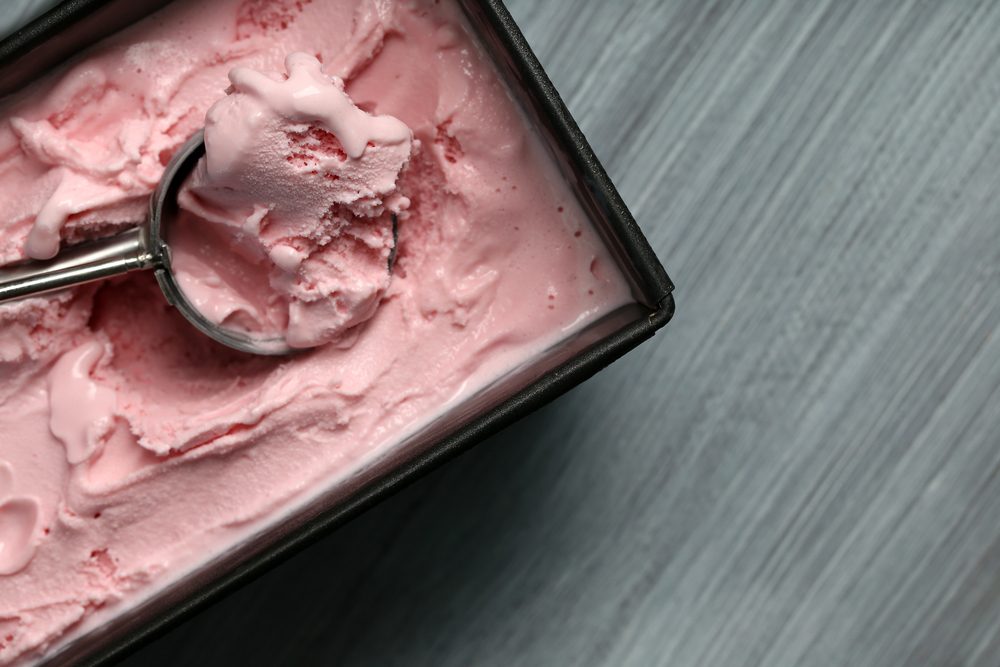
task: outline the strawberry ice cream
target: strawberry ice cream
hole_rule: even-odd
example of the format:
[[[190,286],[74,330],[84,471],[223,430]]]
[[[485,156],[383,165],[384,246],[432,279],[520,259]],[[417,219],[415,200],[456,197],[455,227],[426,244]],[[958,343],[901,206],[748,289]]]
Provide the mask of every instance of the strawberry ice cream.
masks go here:
[[[457,4],[427,0],[181,0],[94,47],[0,105],[0,263],[53,255],[61,246],[119,231],[141,220],[150,193],[176,148],[205,126],[208,155],[181,198],[194,248],[185,276],[222,320],[278,324],[307,351],[275,358],[246,355],[220,346],[196,331],[164,302],[152,277],[141,274],[0,305],[0,664],[28,664],[53,654],[283,520],[319,494],[337,488],[500,378],[633,300],[627,282],[490,63],[469,34]],[[399,220],[395,264],[388,271],[393,215]],[[232,277],[244,266],[249,283]]]

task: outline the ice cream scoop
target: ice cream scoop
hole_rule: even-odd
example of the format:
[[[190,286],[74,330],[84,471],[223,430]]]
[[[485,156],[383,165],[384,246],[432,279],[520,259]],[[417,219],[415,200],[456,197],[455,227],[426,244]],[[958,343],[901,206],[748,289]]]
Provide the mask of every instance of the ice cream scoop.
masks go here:
[[[386,265],[395,246],[393,228],[395,215],[405,216],[411,201],[400,188],[401,177],[418,145],[409,126],[393,116],[370,113],[356,106],[346,92],[342,80],[323,71],[321,62],[312,54],[293,52],[285,60],[284,73],[237,66],[229,71],[230,93],[215,103],[205,116],[206,154],[183,185],[176,198],[182,213],[171,228],[172,265],[181,289],[211,321],[252,331],[280,332],[291,347],[304,348],[344,339],[345,333],[373,317],[391,283]]]
[[[247,67],[232,70],[230,93],[208,111],[205,128],[194,135],[173,155],[151,197],[148,213],[142,224],[116,236],[71,247],[50,260],[32,261],[0,269],[0,303],[138,270],[153,269],[163,294],[196,328],[225,345],[256,354],[277,355],[330,342],[371,317],[387,287],[395,255],[398,216],[410,203],[396,188],[413,150],[412,131],[395,117],[371,115],[352,104],[339,79],[325,75],[315,56],[293,52],[286,60],[287,74],[258,72]],[[36,222],[28,241],[28,253],[43,258],[57,251],[58,228]],[[48,241],[44,248],[31,245],[41,239]]]
[[[213,321],[198,309],[179,286],[172,268],[170,247],[168,241],[170,224],[178,215],[177,192],[205,151],[203,132],[197,132],[177,151],[166,167],[161,180],[151,196],[148,215],[141,225],[112,237],[92,241],[71,247],[50,260],[24,262],[0,269],[0,302],[32,296],[72,286],[101,280],[136,270],[153,270],[164,296],[195,327],[219,342],[245,352],[268,355],[286,354],[293,350],[281,335],[270,335],[226,327]]]

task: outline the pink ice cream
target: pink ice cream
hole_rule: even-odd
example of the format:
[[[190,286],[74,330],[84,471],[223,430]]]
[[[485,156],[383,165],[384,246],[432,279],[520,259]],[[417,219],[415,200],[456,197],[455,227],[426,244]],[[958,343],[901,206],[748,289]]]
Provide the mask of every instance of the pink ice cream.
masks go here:
[[[191,224],[223,258],[216,273],[231,281],[221,292],[208,271],[188,275],[214,297],[243,293],[247,303],[220,308],[218,318],[273,318],[301,343],[331,342],[286,358],[251,357],[219,346],[199,333],[165,303],[151,275],[139,275],[0,305],[0,664],[31,663],[107,622],[288,517],[318,494],[343,488],[375,462],[398,451],[407,437],[451,414],[468,414],[471,400],[502,376],[633,300],[626,281],[492,67],[468,33],[454,2],[425,0],[178,0],[161,12],[96,46],[0,106],[0,263],[54,253],[59,245],[117,232],[141,220],[150,193],[174,151],[208,121],[208,159],[185,197]],[[241,142],[244,110],[257,105],[264,143]],[[398,213],[398,249],[391,277],[387,269],[392,213]],[[303,107],[287,92],[290,81],[320,91]],[[257,291],[226,274],[226,267],[249,275]]]
[[[412,131],[401,121],[390,116],[375,116],[357,108],[343,90],[344,81],[324,74],[316,57],[299,51],[286,58],[287,74],[263,73],[241,66],[230,71],[231,93],[208,109],[205,130],[206,153],[180,198],[182,207],[192,214],[179,224],[190,229],[175,236],[174,265],[182,288],[198,308],[217,324],[252,332],[282,335],[292,347],[310,347],[329,342],[371,317],[390,283],[389,260],[393,245],[393,216],[402,215],[410,201],[399,189],[399,179],[414,150]]]

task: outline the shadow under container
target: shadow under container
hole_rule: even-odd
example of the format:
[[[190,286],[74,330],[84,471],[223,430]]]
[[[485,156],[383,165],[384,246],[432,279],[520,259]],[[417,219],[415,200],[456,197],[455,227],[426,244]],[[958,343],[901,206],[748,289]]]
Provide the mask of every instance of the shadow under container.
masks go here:
[[[634,302],[606,316],[527,365],[518,368],[453,409],[336,488],[320,496],[284,521],[209,563],[105,625],[73,641],[47,659],[45,665],[98,665],[112,662],[229,593],[420,476],[577,385],[652,336],[672,318],[674,307],[672,282],[501,0],[458,0],[475,37],[492,60],[519,105],[632,287]],[[0,96],[10,93],[38,78],[66,58],[167,4],[169,0],[68,0],[0,42]]]

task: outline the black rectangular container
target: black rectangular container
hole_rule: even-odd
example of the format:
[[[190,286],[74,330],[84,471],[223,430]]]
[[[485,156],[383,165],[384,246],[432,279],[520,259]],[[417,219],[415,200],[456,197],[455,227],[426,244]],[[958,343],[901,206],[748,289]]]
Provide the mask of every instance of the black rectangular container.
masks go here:
[[[609,315],[535,361],[506,376],[353,477],[350,482],[325,494],[287,521],[217,559],[141,605],[50,655],[45,665],[99,665],[113,661],[246,582],[431,469],[562,394],[652,336],[674,313],[673,288],[668,276],[501,0],[459,0],[474,31],[565,177],[632,285],[635,303]],[[7,95],[34,80],[67,57],[166,4],[168,0],[68,0],[0,43],[0,95]]]

